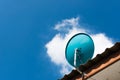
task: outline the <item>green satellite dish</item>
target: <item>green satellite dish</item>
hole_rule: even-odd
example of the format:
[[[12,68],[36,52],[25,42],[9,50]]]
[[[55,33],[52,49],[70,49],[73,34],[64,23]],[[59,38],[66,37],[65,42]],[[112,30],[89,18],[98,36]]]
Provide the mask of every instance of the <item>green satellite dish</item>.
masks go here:
[[[68,42],[66,46],[65,53],[66,58],[69,64],[76,68],[77,68],[82,64],[83,64],[88,60],[92,58],[94,51],[94,43],[92,39],[88,34],[83,33],[79,33],[75,35],[68,41]]]

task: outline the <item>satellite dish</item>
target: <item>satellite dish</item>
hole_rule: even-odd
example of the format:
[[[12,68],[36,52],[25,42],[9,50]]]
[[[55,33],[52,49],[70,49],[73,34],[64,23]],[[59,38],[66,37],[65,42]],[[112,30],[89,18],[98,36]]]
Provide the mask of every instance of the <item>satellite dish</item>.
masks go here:
[[[94,43],[91,37],[88,35],[84,33],[79,33],[75,35],[74,35],[68,42],[66,46],[65,53],[66,58],[69,64],[76,68],[77,68],[82,64],[83,64],[88,60],[92,58],[94,51]]]

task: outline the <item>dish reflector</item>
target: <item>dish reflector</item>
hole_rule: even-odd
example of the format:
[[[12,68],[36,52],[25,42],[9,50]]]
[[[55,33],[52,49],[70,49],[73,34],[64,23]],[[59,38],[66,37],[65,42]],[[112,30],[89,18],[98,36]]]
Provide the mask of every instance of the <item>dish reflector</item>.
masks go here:
[[[92,38],[88,35],[84,33],[79,33],[75,35],[68,41],[68,42],[66,46],[65,53],[66,58],[69,64],[72,65],[72,66],[77,68],[78,67],[82,64],[86,62],[88,60],[92,58],[94,51],[94,44]]]

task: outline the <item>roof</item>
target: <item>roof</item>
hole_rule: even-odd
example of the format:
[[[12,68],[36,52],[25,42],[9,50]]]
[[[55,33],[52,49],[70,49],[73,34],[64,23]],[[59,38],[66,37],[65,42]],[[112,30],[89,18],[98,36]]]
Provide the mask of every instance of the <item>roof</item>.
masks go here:
[[[80,64],[79,70],[83,72],[87,71],[89,69],[95,65],[96,65],[103,60],[104,60],[110,56],[115,54],[116,53],[120,51],[120,42],[117,42],[113,47],[109,48],[106,49],[102,54],[98,54],[96,57],[91,60],[87,61],[85,64],[81,65]],[[81,74],[76,70],[71,70],[73,71],[69,74],[64,76],[61,80],[70,80],[75,77]]]

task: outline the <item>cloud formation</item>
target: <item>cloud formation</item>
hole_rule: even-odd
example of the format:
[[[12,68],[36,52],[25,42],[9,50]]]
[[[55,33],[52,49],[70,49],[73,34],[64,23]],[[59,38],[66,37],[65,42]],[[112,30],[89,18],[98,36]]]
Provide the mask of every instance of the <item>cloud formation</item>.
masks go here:
[[[45,46],[47,49],[47,53],[50,58],[52,62],[59,66],[61,66],[61,68],[60,72],[62,75],[67,74],[69,73],[72,68],[67,62],[65,58],[65,48],[68,41],[72,36],[78,33],[85,33],[89,34],[92,38],[94,42],[95,46],[94,57],[99,53],[102,53],[105,49],[110,47],[114,45],[113,44],[112,39],[108,37],[103,33],[92,34],[92,30],[88,30],[79,24],[79,17],[75,18],[67,19],[60,21],[62,22],[58,22],[55,26],[54,29],[58,31],[58,32]]]

